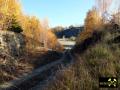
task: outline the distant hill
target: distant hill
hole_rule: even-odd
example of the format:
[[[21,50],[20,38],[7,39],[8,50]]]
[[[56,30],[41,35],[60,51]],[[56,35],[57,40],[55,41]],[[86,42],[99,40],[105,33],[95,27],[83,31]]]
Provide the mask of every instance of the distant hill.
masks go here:
[[[69,38],[73,36],[73,37],[77,37],[78,34],[83,30],[83,26],[79,27],[75,27],[71,26],[68,28],[61,28],[63,27],[59,28],[61,27],[57,28],[57,27],[52,29],[55,31],[53,31],[57,37],[58,38],[62,38],[64,35],[65,38]]]

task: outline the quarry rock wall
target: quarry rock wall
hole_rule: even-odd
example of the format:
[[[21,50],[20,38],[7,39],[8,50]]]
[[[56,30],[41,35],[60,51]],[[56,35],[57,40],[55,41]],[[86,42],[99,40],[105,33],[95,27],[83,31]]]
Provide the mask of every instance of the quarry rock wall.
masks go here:
[[[24,50],[25,46],[24,36],[20,33],[16,33],[9,31],[0,31],[0,54],[4,54],[4,53],[14,57],[17,57],[23,55]]]

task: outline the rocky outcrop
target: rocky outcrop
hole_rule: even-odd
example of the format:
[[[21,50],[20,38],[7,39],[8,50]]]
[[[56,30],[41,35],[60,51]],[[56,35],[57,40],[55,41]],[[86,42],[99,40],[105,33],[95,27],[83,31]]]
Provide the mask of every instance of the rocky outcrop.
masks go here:
[[[0,31],[0,54],[4,54],[4,53],[11,56],[16,57],[21,56],[23,53],[23,49],[24,51],[25,45],[24,36],[22,34],[18,33],[16,33],[8,31]]]

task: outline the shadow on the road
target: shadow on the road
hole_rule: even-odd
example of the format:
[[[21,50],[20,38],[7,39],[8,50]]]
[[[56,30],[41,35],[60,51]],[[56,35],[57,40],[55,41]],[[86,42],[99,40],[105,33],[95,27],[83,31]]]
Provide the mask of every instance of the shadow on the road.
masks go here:
[[[63,53],[55,51],[45,51],[47,52],[42,52],[32,53],[28,55],[29,59],[29,63],[33,65],[34,69],[35,69],[42,66],[52,62],[56,61],[62,57],[63,55]]]

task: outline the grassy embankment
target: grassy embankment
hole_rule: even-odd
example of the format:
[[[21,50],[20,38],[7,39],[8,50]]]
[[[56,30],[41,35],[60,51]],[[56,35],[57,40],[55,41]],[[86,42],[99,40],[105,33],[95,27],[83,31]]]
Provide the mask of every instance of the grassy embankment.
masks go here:
[[[77,43],[77,44],[73,50],[74,57],[74,61],[73,65],[69,66],[68,68],[64,68],[56,73],[55,78],[54,80],[47,84],[47,88],[46,86],[45,90],[98,90],[99,88],[99,77],[117,77],[119,80],[119,85],[120,85],[120,33],[119,31],[111,30],[100,30],[102,31],[97,31],[93,33],[90,37],[87,38],[82,42]],[[107,88],[103,90],[110,90],[110,88]],[[112,88],[111,90],[114,90]],[[118,89],[119,90],[120,88],[120,87]]]

